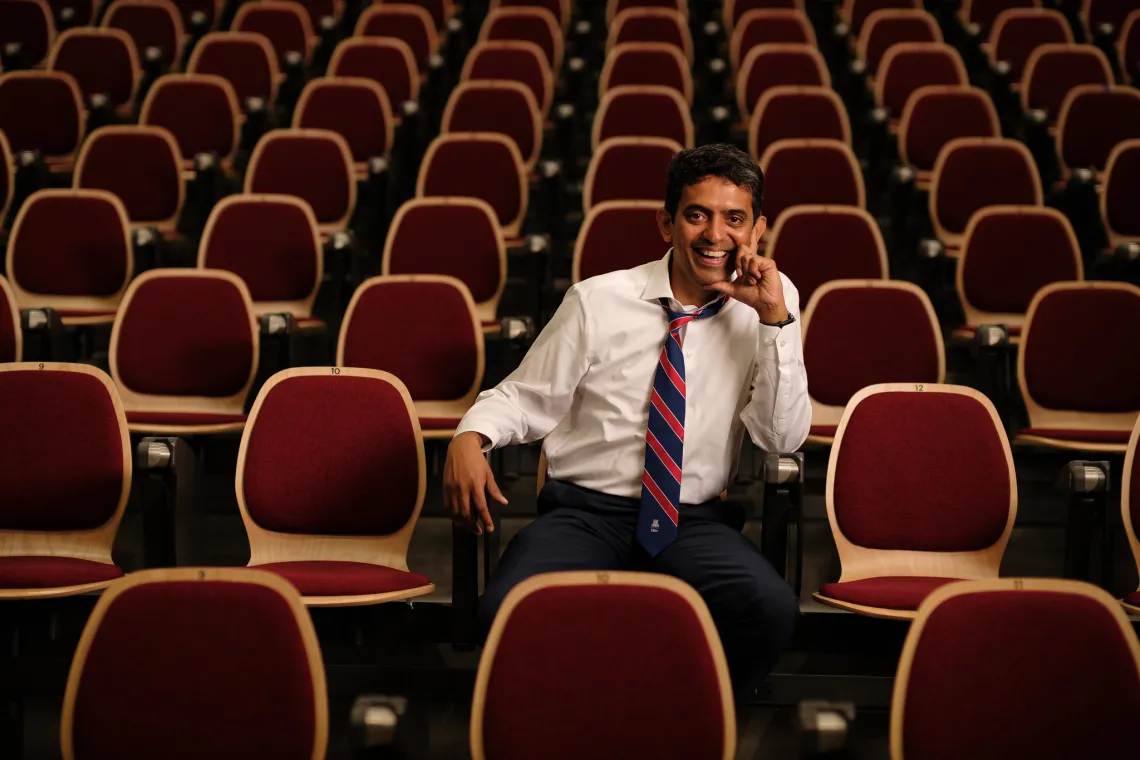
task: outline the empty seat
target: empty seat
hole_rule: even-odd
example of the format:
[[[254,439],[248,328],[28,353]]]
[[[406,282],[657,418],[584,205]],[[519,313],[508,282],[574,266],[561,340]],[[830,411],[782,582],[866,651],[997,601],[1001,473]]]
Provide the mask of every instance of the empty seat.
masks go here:
[[[144,60],[149,48],[160,50],[161,60],[168,71],[182,62],[182,51],[185,34],[181,14],[170,0],[115,0],[104,15],[102,27],[123,30],[133,41],[138,60]]]
[[[804,13],[794,9],[752,9],[742,16],[732,32],[730,43],[730,56],[733,72],[739,72],[743,60],[754,47],[764,44],[802,44],[815,47],[817,43],[813,28]]]
[[[1123,27],[1124,23],[1131,12],[1138,9],[1135,0],[1082,0],[1082,6],[1080,17],[1085,25],[1085,29],[1089,39],[1094,39],[1102,28],[1107,29],[1109,37],[1115,37]]]
[[[963,0],[958,9],[958,17],[964,27],[970,30],[977,29],[976,36],[981,39],[985,39],[989,34],[997,17],[1003,12],[1010,9],[1035,9],[1041,6],[1041,0]]]
[[[588,213],[595,204],[617,200],[660,200],[664,194],[668,166],[674,156],[682,150],[682,146],[665,138],[641,138],[619,137],[603,141],[592,155],[583,186],[583,212]]]
[[[319,326],[322,321],[312,316],[312,307],[321,283],[323,255],[317,221],[310,207],[302,199],[284,195],[231,195],[221,200],[214,208],[205,226],[199,248],[198,264],[199,268],[232,271],[244,282],[250,294],[254,314],[290,313],[300,328]]]
[[[1140,138],[1140,90],[1125,86],[1080,85],[1071,89],[1063,103],[1057,122],[1056,149],[1065,179],[1075,168],[1088,168],[1099,174],[1105,167],[1109,156],[1117,144],[1129,139]]]
[[[419,70],[411,50],[402,40],[387,38],[348,38],[338,44],[329,63],[327,75],[331,77],[359,77],[373,80],[384,89],[391,107],[400,111],[406,101],[418,101],[420,82]]]
[[[827,513],[842,568],[840,581],[823,585],[813,596],[820,602],[858,613],[891,618],[913,618],[921,602],[938,588],[959,579],[996,578],[1017,513],[1017,485],[1009,443],[993,404],[980,392],[963,386],[915,383],[893,383],[866,387],[850,398],[836,431],[827,478]]]
[[[993,24],[988,42],[983,46],[992,62],[1004,61],[1009,67],[1009,77],[1014,86],[1019,86],[1027,61],[1035,49],[1040,45],[1073,42],[1072,29],[1062,14],[1055,9],[1027,8],[1012,8],[999,14]]]
[[[1140,354],[1120,348],[1140,341],[1140,288],[1130,284],[1113,282],[1054,283],[1038,290],[1029,307],[1018,357],[1018,379],[1030,423],[1018,436],[1019,441],[1056,448],[1123,453],[1140,411],[1140,384],[1134,381],[1140,374]],[[1082,315],[1074,322],[1072,314]]]
[[[542,114],[546,114],[549,110],[554,92],[553,76],[542,50],[534,43],[513,41],[479,43],[466,55],[461,77],[461,82],[497,80],[519,82],[530,90]]]
[[[544,574],[523,581],[508,594],[496,616],[480,658],[471,717],[471,757],[490,759],[551,756],[550,747],[558,747],[558,757],[651,757],[666,760],[720,760],[735,757],[737,732],[728,672],[723,649],[705,603],[690,586],[661,574],[581,571]],[[573,688],[535,688],[537,683],[573,684]],[[598,736],[606,736],[604,755],[597,747]],[[593,695],[587,702],[577,698],[580,693]],[[582,730],[566,733],[567,723]]]
[[[101,370],[88,365],[53,363],[0,363],[0,458],[5,464],[0,470],[0,528],[10,537],[0,549],[0,599],[41,598],[84,594],[103,587],[124,573],[112,560],[112,546],[130,491],[132,476],[132,452],[123,407],[109,377]]]
[[[957,288],[967,326],[955,334],[970,338],[978,326],[985,324],[1004,324],[1016,342],[1024,325],[1026,313],[1035,294],[1043,287],[1054,282],[1083,280],[1083,265],[1075,234],[1067,218],[1055,209],[1037,206],[990,206],[980,210],[971,217],[966,232],[958,267]]]
[[[130,431],[154,434],[189,435],[239,432],[245,424],[245,401],[257,370],[259,336],[248,289],[238,276],[228,271],[188,269],[154,269],[140,274],[128,287],[113,327],[110,348],[110,370],[126,411]]]
[[[149,90],[141,108],[139,122],[143,125],[162,127],[173,135],[179,148],[183,172],[193,170],[196,155],[212,154],[226,173],[232,172],[234,158],[239,146],[244,117],[241,112],[237,95],[229,81],[219,76],[204,74],[168,74],[156,80]]]
[[[480,28],[478,42],[505,41],[519,41],[535,43],[543,51],[551,71],[560,71],[564,50],[563,34],[556,15],[545,8],[517,7],[509,8],[501,7],[493,10],[488,14]]]
[[[689,63],[679,49],[666,43],[623,43],[613,47],[606,57],[599,84],[599,99],[611,88],[624,85],[659,85],[671,87],[679,91],[688,103],[692,102],[693,84]]]
[[[785,44],[762,44],[752,48],[744,58],[736,84],[736,94],[738,110],[742,117],[749,118],[754,108],[767,90],[779,86],[810,86],[831,87],[830,75],[823,58],[817,49],[807,45]]]
[[[619,44],[631,42],[654,42],[671,44],[679,48],[688,60],[693,61],[693,43],[686,19],[680,12],[673,8],[637,7],[625,9],[615,16],[609,29],[606,46],[607,52]]]
[[[1135,86],[1140,80],[1140,8],[1131,12],[1125,22],[1117,43],[1117,49],[1123,75],[1124,82]]]
[[[64,758],[123,757],[212,757],[221,760],[251,752],[284,759],[323,757],[328,743],[328,700],[319,644],[312,622],[295,590],[280,578],[240,568],[180,568],[137,572],[106,589],[88,619],[68,677],[60,732]],[[268,711],[258,695],[272,694],[273,709]],[[195,730],[207,719],[214,728],[210,731]],[[170,746],[172,736],[179,736],[177,750]]]
[[[572,13],[572,0],[491,0],[489,9],[492,13],[498,9],[517,8],[540,8],[548,10],[560,25],[564,34],[568,30]]]
[[[505,237],[518,238],[528,201],[528,185],[522,157],[515,142],[504,135],[495,133],[441,134],[428,146],[417,177],[416,198],[448,196],[474,197],[486,201],[494,210]]]
[[[1140,649],[1134,629],[1116,602],[1104,591],[1084,582],[1038,578],[1017,578],[959,583],[938,590],[924,603],[909,630],[898,667],[891,710],[892,757],[903,760],[971,757],[986,760],[1017,756],[1054,760],[1071,757],[1107,758],[1129,756],[1135,743],[1127,722],[1140,708]]]
[[[75,169],[73,186],[77,188],[107,190],[122,200],[132,226],[151,226],[165,235],[173,235],[177,229],[185,197],[185,189],[181,176],[181,154],[174,136],[164,128],[155,126],[106,126],[94,131],[84,145]]]
[[[956,49],[943,43],[897,43],[887,50],[882,59],[878,76],[875,82],[875,96],[877,104],[886,109],[890,117],[896,119],[901,116],[912,93],[921,87],[931,85],[946,85],[969,86],[969,81],[963,61]]]
[[[345,228],[351,219],[356,203],[356,185],[351,151],[346,141],[340,134],[324,129],[294,129],[274,130],[262,137],[253,151],[245,177],[244,193],[293,195],[307,202],[314,212],[323,236]]]
[[[846,205],[865,208],[865,188],[862,174],[852,150],[847,144],[837,140],[815,139],[787,139],[771,144],[760,160],[766,182],[763,212],[770,226],[775,224],[784,210],[802,204]]]
[[[469,197],[438,197],[410,199],[398,209],[390,225],[384,249],[381,270],[382,275],[446,275],[463,283],[471,294],[481,326],[486,330],[493,331],[499,327],[498,306],[506,283],[507,259],[502,232],[494,211],[486,201]],[[454,244],[429,252],[424,249],[423,240],[435,230],[448,229]]]
[[[427,11],[436,30],[441,34],[445,33],[448,20],[454,15],[455,7],[453,0],[378,0],[382,3],[387,2],[394,4],[408,5],[418,7]]]
[[[62,72],[18,71],[0,75],[0,131],[5,134],[13,153],[29,150],[39,151],[50,168],[56,171],[71,171],[79,147],[83,140],[86,114],[79,88],[73,77]]]
[[[290,52],[300,55],[302,60],[308,60],[318,38],[314,34],[309,15],[303,6],[292,0],[260,0],[256,2],[242,4],[238,9],[231,26],[232,31],[261,34],[269,41],[276,55],[279,68],[284,69],[287,64],[287,57]]]
[[[407,389],[399,379],[383,371],[346,367],[298,367],[275,374],[265,383],[254,402],[239,451],[236,484],[237,499],[249,541],[250,567],[276,573],[295,586],[309,606],[361,605],[403,600],[430,593],[435,589],[428,578],[407,568],[407,549],[422,507],[426,483],[423,439]]]
[[[592,132],[592,145],[594,149],[604,140],[614,137],[660,137],[672,140],[686,147],[693,147],[694,130],[689,108],[680,94],[672,88],[657,86],[622,86],[610,89],[602,99],[594,116]]]
[[[325,77],[311,80],[304,88],[294,111],[293,124],[294,128],[329,130],[341,135],[348,145],[354,164],[355,175],[359,179],[367,178],[369,158],[386,157],[392,146],[395,122],[388,99],[383,89],[375,81],[365,78]]]
[[[20,312],[16,304],[15,297],[6,279],[0,275],[0,364],[22,361],[22,333]]]
[[[872,81],[877,76],[883,56],[895,44],[906,42],[942,43],[943,39],[941,30],[933,16],[925,10],[905,9],[885,9],[876,11],[867,18],[856,44],[856,58],[862,62],[866,76]]]
[[[250,32],[214,32],[204,36],[195,47],[187,67],[188,73],[217,75],[230,82],[240,102],[244,105],[251,98],[260,98],[268,105],[275,102],[277,90],[282,78],[274,51],[268,39],[262,35]]]
[[[74,77],[86,102],[96,95],[106,96],[109,105],[124,113],[129,113],[141,76],[141,71],[133,40],[123,31],[118,29],[85,27],[69,29],[61,34],[54,45],[48,65],[48,70],[64,72]]]
[[[839,10],[840,19],[847,24],[847,33],[850,38],[858,40],[865,23],[874,12],[881,10],[894,10],[907,9],[918,10],[922,9],[922,3],[918,0],[843,0]]]
[[[29,68],[40,64],[49,53],[54,42],[56,32],[53,13],[45,0],[8,0],[0,4],[0,45],[5,47],[13,43],[20,44],[19,54],[22,65]]]
[[[21,309],[50,307],[57,311],[65,324],[111,323],[133,272],[133,259],[126,208],[116,196],[101,190],[48,189],[35,192],[23,205],[8,241],[6,264],[17,305]]]
[[[968,221],[977,210],[991,205],[1042,205],[1042,188],[1036,166],[1026,146],[1020,141],[997,138],[957,138],[945,144],[935,162],[928,202],[929,213],[937,236],[951,254],[960,249]]]
[[[1122,141],[1114,149],[1107,160],[1103,189],[1100,195],[1100,206],[1102,223],[1112,249],[1125,242],[1140,242],[1140,139]]]
[[[734,33],[735,29],[742,21],[744,16],[755,10],[794,10],[804,14],[805,10],[804,0],[725,0],[722,7],[722,19],[725,30],[730,33]]]
[[[826,87],[777,86],[766,90],[754,108],[749,127],[749,152],[755,160],[763,155],[770,145],[782,139],[801,138],[817,138],[838,140],[851,144],[851,129],[846,109],[836,92]]]
[[[1140,475],[1137,471],[1140,461],[1137,457],[1137,450],[1140,445],[1140,418],[1137,423],[1130,438],[1123,468],[1123,480],[1121,488],[1121,517],[1136,566],[1140,569]],[[1123,596],[1122,603],[1125,610],[1132,614],[1140,614],[1140,589]]]
[[[965,137],[1001,138],[1001,128],[996,110],[988,94],[980,88],[955,85],[928,85],[916,89],[907,100],[900,119],[898,148],[901,161],[916,171],[916,185],[921,189],[928,189],[935,163],[942,148],[953,139]]]
[[[574,246],[571,281],[575,283],[601,274],[635,267],[661,258],[670,246],[664,241],[657,224],[657,213],[661,206],[660,201],[641,201],[609,201],[595,204],[585,216]]]
[[[1073,87],[1084,84],[1112,85],[1113,78],[1110,66],[1103,52],[1094,46],[1065,44],[1042,44],[1036,47],[1027,62],[1023,74],[1021,86],[1021,102],[1025,111],[1044,110],[1048,124],[1055,124],[1066,96]]]
[[[613,24],[621,12],[631,9],[640,8],[662,8],[669,9],[679,12],[687,21],[688,15],[688,0],[607,0],[606,13],[606,24]]]
[[[512,140],[518,148],[526,172],[533,170],[541,151],[543,120],[531,91],[524,85],[517,82],[498,80],[461,82],[452,92],[444,112],[440,134],[464,133],[468,134],[493,133],[501,134]]]
[[[945,358],[941,329],[929,298],[917,285],[903,281],[837,279],[820,284],[803,312],[803,349],[805,366],[812,379],[809,393],[812,406],[812,421],[808,439],[818,443],[831,444],[847,404],[862,388],[882,383],[930,384],[945,382]],[[891,337],[889,341],[882,340],[888,333]]]
[[[850,206],[809,205],[796,206],[787,210],[773,226],[766,253],[797,286],[802,304],[807,304],[817,288],[829,281],[841,279],[889,279],[888,261],[882,234],[873,217],[863,209]]]
[[[392,38],[400,40],[407,44],[421,70],[427,70],[430,56],[436,53],[438,46],[438,39],[435,26],[429,13],[423,8],[410,5],[380,3],[369,6],[362,12],[357,22],[354,37],[371,37]]]

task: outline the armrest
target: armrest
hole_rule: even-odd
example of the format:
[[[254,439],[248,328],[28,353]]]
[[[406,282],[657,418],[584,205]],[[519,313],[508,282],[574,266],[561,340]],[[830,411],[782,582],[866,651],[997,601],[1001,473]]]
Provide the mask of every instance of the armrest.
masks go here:
[[[363,258],[364,253],[352,231],[344,230],[331,235],[324,248],[326,267],[330,270],[332,283],[334,311],[341,318],[354,290],[360,283],[362,278]]]
[[[25,67],[23,59],[23,46],[21,42],[13,41],[4,44],[0,52],[0,70],[5,71],[14,71]]]
[[[522,272],[522,285],[525,295],[520,295],[517,290],[513,290],[512,303],[526,305],[522,307],[536,322],[541,320],[547,297],[546,291],[549,287],[552,276],[552,259],[553,241],[549,235],[539,234],[532,234],[525,237],[521,246],[513,246],[507,250],[509,259],[515,259],[518,263],[508,263],[508,271]]]
[[[195,539],[194,508],[194,483],[197,464],[194,451],[185,440],[175,437],[143,437],[136,446],[133,480],[142,513],[143,530],[144,563],[147,568],[197,564],[196,550],[199,544]]]
[[[258,97],[249,97],[242,103],[242,107],[245,119],[241,129],[241,138],[240,149],[246,153],[251,153],[254,147],[263,135],[269,131],[271,122],[270,116],[265,99]]]
[[[116,122],[114,109],[107,95],[102,93],[94,93],[87,98],[86,105],[87,109],[86,134],[90,134],[100,127],[112,125]]]
[[[41,153],[37,150],[21,150],[16,152],[14,159],[15,164],[14,193],[10,214],[14,217],[17,210],[22,207],[23,203],[30,195],[39,190],[50,188],[53,183],[51,173],[46,164]],[[8,225],[6,229],[12,229]]]
[[[71,361],[73,357],[61,319],[54,309],[47,307],[41,307],[21,311],[21,329],[24,337],[23,360],[28,362]]]
[[[259,320],[259,363],[258,374],[266,379],[279,372],[293,366],[293,358],[297,354],[296,345],[300,332],[294,316],[289,313],[274,313],[262,315]],[[252,392],[248,395],[252,398],[256,396],[256,392]]]
[[[76,13],[74,8],[69,6],[59,9],[55,16],[55,24],[57,33],[61,33],[77,25]]]
[[[761,552],[777,572],[792,584],[798,597],[802,583],[803,549],[803,505],[805,468],[803,451],[784,454],[770,452],[765,455],[762,473],[764,487],[763,494]],[[788,556],[789,528],[795,526],[795,543],[794,566],[790,566]]]
[[[801,757],[808,758],[828,755],[832,753],[843,752],[847,747],[850,724],[855,720],[856,712],[855,704],[848,702],[833,702],[813,700],[800,701],[797,710],[797,730],[800,740]]]
[[[1072,460],[1062,468],[1058,483],[1068,493],[1068,511],[1066,527],[1063,577],[1072,579],[1091,580],[1091,546],[1095,533],[1099,544],[1099,551],[1101,562],[1100,585],[1107,589],[1112,587],[1112,562],[1111,539],[1108,527],[1107,513],[1108,495],[1111,489],[1109,461]]]
[[[1108,242],[1101,218],[1100,197],[1097,186],[1095,172],[1087,168],[1073,169],[1061,195],[1060,203],[1050,204],[1059,206],[1072,223],[1081,250],[1084,267],[1091,275],[1096,265],[1098,257]]]
[[[469,48],[465,24],[461,18],[453,16],[447,20],[445,27],[447,35],[446,42],[447,58],[451,65],[449,73],[453,81],[458,81],[465,58]]]
[[[1013,383],[1011,364],[1010,337],[1008,326],[999,324],[977,325],[971,350],[975,360],[975,387],[993,402],[1007,435],[1012,435],[1017,427],[1011,402]]]

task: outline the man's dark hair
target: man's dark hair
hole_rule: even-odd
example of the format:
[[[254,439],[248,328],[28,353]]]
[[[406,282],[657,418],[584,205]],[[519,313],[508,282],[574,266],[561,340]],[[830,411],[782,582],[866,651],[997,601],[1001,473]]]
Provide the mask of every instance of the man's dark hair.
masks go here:
[[[717,143],[684,150],[674,156],[668,168],[665,207],[671,218],[675,217],[684,188],[696,184],[709,177],[718,177],[751,191],[753,222],[760,217],[764,181],[763,172],[747,153],[729,144]]]

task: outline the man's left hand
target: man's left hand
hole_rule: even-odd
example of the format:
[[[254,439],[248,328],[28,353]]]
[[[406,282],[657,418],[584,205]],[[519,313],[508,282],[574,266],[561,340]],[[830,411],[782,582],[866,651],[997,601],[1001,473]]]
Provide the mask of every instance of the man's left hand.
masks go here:
[[[729,296],[751,307],[757,311],[761,322],[773,324],[786,320],[789,316],[785,302],[781,277],[774,262],[770,259],[756,253],[755,246],[741,245],[738,250],[736,261],[737,278],[733,281],[724,281],[711,285],[711,289]]]

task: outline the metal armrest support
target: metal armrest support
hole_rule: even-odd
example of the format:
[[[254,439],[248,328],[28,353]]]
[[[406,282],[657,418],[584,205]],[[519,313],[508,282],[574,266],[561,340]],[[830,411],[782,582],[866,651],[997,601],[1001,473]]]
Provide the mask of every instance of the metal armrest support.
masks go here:
[[[850,725],[855,720],[856,714],[855,704],[848,702],[834,702],[810,700],[798,703],[797,720],[797,728],[800,739],[800,756],[807,758],[820,756],[839,757],[845,756]]]
[[[143,437],[135,448],[134,483],[143,514],[144,564],[149,568],[195,564],[199,559],[195,554],[197,546],[194,516],[194,482],[197,465],[194,451],[185,440],[175,437]]]
[[[803,545],[804,452],[782,453],[767,453],[764,458],[763,471],[764,490],[761,520],[762,525],[761,551],[778,573],[788,581],[790,574],[794,576],[790,581],[798,596],[802,585]],[[789,566],[788,552],[789,528],[795,524],[795,543],[794,568]]]
[[[250,153],[263,135],[270,130],[271,121],[266,102],[262,97],[248,97],[242,104],[245,119],[241,129],[240,148],[244,153]]]
[[[1108,495],[1111,489],[1109,461],[1073,460],[1061,470],[1059,483],[1068,493],[1068,514],[1066,528],[1064,558],[1064,578],[1090,580],[1091,544],[1095,534],[1098,541],[1101,563],[1100,584],[1107,589],[1112,585],[1112,557],[1107,515]]]
[[[300,354],[299,348],[300,332],[294,316],[289,313],[263,314],[259,319],[259,351],[257,375],[246,401],[247,412],[255,399],[262,385],[275,374],[293,366],[294,358]]]
[[[21,327],[24,339],[23,359],[28,362],[71,361],[73,357],[61,319],[54,309],[47,307],[41,307],[21,311]]]
[[[23,46],[21,42],[16,41],[5,43],[0,51],[0,70],[7,71],[14,71],[20,69],[25,68],[23,58]]]
[[[1018,426],[1014,417],[1014,411],[1011,404],[1013,381],[1011,361],[1009,326],[997,324],[978,325],[975,332],[972,350],[975,360],[975,386],[993,402],[1007,435],[1012,437]]]
[[[352,730],[352,742],[357,758],[375,760],[403,760],[408,757],[401,723],[408,710],[408,701],[406,697],[379,695],[361,695],[354,700],[350,715],[350,723]]]

